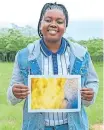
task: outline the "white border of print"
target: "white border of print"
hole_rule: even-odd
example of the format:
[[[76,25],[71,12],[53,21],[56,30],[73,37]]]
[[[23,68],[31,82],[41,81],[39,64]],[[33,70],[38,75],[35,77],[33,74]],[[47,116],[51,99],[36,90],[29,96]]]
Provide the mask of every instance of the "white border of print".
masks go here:
[[[28,112],[76,112],[80,111],[81,107],[81,96],[80,92],[81,86],[81,76],[79,75],[70,75],[64,76],[66,75],[58,76],[60,75],[55,76],[57,75],[50,75],[52,76],[48,75],[47,76],[45,75],[28,75],[28,85],[30,92],[30,94],[28,96]],[[70,79],[77,78],[78,80],[78,108],[76,109],[40,109],[42,110],[38,109],[33,109],[35,110],[31,109],[31,78],[66,78]]]

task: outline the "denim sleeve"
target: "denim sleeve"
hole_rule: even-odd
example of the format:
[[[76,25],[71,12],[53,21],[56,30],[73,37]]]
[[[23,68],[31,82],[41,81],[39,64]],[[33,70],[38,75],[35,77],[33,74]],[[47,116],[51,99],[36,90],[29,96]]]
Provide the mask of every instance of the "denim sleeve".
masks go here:
[[[24,84],[24,81],[22,76],[20,72],[20,69],[19,68],[17,59],[19,51],[16,55],[15,60],[13,71],[12,76],[9,87],[7,91],[7,98],[9,102],[13,105],[14,105],[22,101],[22,99],[19,99],[15,97],[12,91],[13,85],[16,84],[20,84],[18,83]]]
[[[98,90],[99,86],[99,82],[98,77],[95,70],[92,62],[90,57],[89,56],[89,61],[88,74],[86,79],[85,86],[87,88],[92,88],[94,92],[94,96],[92,100],[93,101],[90,101],[82,100],[83,105],[87,106],[87,107],[95,102],[96,97]]]

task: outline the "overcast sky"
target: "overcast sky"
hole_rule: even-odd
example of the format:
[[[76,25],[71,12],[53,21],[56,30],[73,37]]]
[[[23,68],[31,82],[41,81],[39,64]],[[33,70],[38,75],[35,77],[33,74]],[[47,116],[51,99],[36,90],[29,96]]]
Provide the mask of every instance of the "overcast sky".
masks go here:
[[[39,18],[40,12],[44,4],[48,2],[54,2],[61,3],[65,5],[69,13],[69,17],[70,21],[83,20],[102,20],[103,18],[103,2],[104,4],[103,0],[0,0],[0,24],[2,25],[8,23],[14,23],[18,25],[23,26],[27,24],[32,24],[37,23],[37,22]]]

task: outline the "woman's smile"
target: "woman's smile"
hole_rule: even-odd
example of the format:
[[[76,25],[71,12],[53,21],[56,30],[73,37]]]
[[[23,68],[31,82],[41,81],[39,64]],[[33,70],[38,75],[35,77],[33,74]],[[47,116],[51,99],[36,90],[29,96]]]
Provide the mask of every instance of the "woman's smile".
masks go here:
[[[52,29],[48,29],[48,33],[51,35],[56,35],[59,31],[55,29],[50,28]]]

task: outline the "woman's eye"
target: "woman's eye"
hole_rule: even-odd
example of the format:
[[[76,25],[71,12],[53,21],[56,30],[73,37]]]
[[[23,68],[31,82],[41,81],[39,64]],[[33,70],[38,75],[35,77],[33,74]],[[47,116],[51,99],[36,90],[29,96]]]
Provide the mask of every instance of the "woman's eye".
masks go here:
[[[46,22],[50,23],[52,21],[49,19],[45,19]]]
[[[58,24],[63,24],[65,22],[63,21],[57,21]]]

